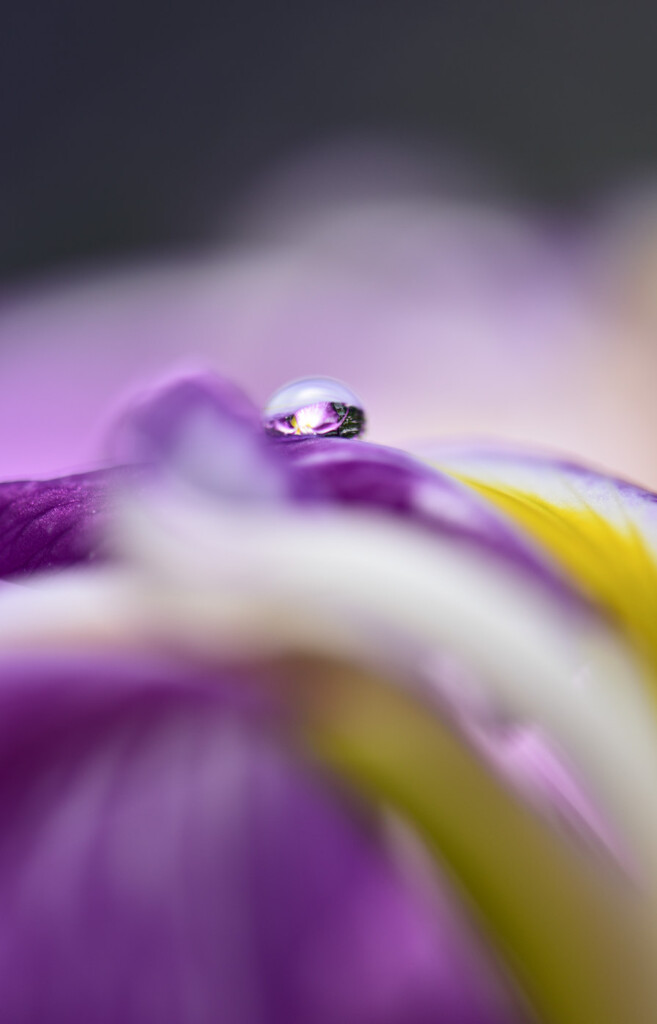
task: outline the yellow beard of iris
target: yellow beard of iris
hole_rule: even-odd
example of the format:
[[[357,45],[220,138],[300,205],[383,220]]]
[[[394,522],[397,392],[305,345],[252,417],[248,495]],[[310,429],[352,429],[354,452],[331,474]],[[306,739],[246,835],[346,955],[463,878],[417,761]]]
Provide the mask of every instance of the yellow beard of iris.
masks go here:
[[[310,417],[307,413],[304,417],[304,409],[301,412],[292,416],[290,422],[294,430],[294,435],[300,435],[313,434],[315,431],[315,426],[310,421]]]
[[[458,478],[471,487],[518,523],[548,551],[594,600],[600,603],[613,614],[646,660],[657,686],[657,563],[639,528],[629,515],[620,523],[611,522],[586,502],[575,500],[572,506],[553,503],[544,498],[509,485],[483,483],[459,473]]]

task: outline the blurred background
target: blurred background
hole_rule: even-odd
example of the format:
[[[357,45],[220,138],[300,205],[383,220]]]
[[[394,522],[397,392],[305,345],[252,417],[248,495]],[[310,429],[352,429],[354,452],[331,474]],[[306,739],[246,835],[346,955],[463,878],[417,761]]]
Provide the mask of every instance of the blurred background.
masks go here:
[[[406,445],[431,436],[482,435],[567,452],[657,488],[655,377],[657,369],[657,69],[657,6],[646,1],[581,0],[545,5],[517,2],[385,0],[312,4],[115,1],[112,5],[28,0],[5,9],[0,44],[0,476],[45,475],[93,464],[104,421],[126,390],[178,367],[209,365],[239,381],[259,403],[288,378],[319,373],[341,377],[363,396],[375,440]]]

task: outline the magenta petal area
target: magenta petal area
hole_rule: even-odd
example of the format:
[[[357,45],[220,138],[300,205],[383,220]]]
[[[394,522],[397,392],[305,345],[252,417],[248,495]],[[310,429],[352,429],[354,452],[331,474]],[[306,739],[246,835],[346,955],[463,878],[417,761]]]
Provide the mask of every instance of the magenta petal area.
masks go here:
[[[0,1003],[3,1020],[25,1024],[293,1024],[505,1024],[521,1019],[459,910],[435,881],[428,889],[392,859],[377,827],[361,806],[292,752],[282,739],[280,715],[243,680],[204,675],[150,660],[40,659],[0,662]]]
[[[20,481],[0,483],[0,579],[10,579],[48,570],[59,569],[99,560],[106,556],[103,539],[103,519],[107,512],[108,495],[124,474],[119,470],[100,470],[94,472],[41,481]]]

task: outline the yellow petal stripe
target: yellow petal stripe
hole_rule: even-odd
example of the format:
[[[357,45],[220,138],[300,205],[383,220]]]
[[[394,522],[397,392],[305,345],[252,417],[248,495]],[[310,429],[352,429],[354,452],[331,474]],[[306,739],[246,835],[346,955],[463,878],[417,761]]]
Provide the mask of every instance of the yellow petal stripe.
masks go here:
[[[614,616],[648,664],[657,682],[657,554],[632,506],[615,483],[601,478],[606,485],[604,504],[599,508],[574,474],[560,476],[561,489],[557,500],[551,499],[548,488],[539,495],[505,480],[481,479],[474,475],[447,467],[447,471],[472,488],[509,516],[546,549],[575,580],[586,593]],[[544,472],[546,482],[561,472],[550,465],[544,469],[538,464],[536,471],[537,478]]]
[[[403,692],[376,678],[348,668],[313,664],[303,670],[292,665],[291,674],[300,673],[299,699],[305,711],[304,727],[313,753],[352,782],[362,793],[392,808],[412,824],[438,862],[447,868],[543,1021],[553,1024],[646,1024],[653,1019],[655,1002],[649,979],[648,948],[636,896],[552,830],[493,777],[464,743],[442,722]]]

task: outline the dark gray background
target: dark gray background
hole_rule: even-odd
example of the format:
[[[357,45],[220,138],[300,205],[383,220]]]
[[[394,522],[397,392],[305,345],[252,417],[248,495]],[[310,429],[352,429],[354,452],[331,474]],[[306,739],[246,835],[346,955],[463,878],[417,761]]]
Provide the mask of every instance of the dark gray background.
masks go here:
[[[493,170],[510,195],[559,210],[576,209],[623,181],[643,178],[657,165],[657,6],[656,2],[453,0],[323,0],[283,3],[266,0],[215,2],[148,0],[13,0],[3,5],[0,57],[0,274],[6,279],[91,258],[142,254],[204,239],[226,217],[245,190],[275,160],[337,133],[381,132],[422,143],[451,145]]]

